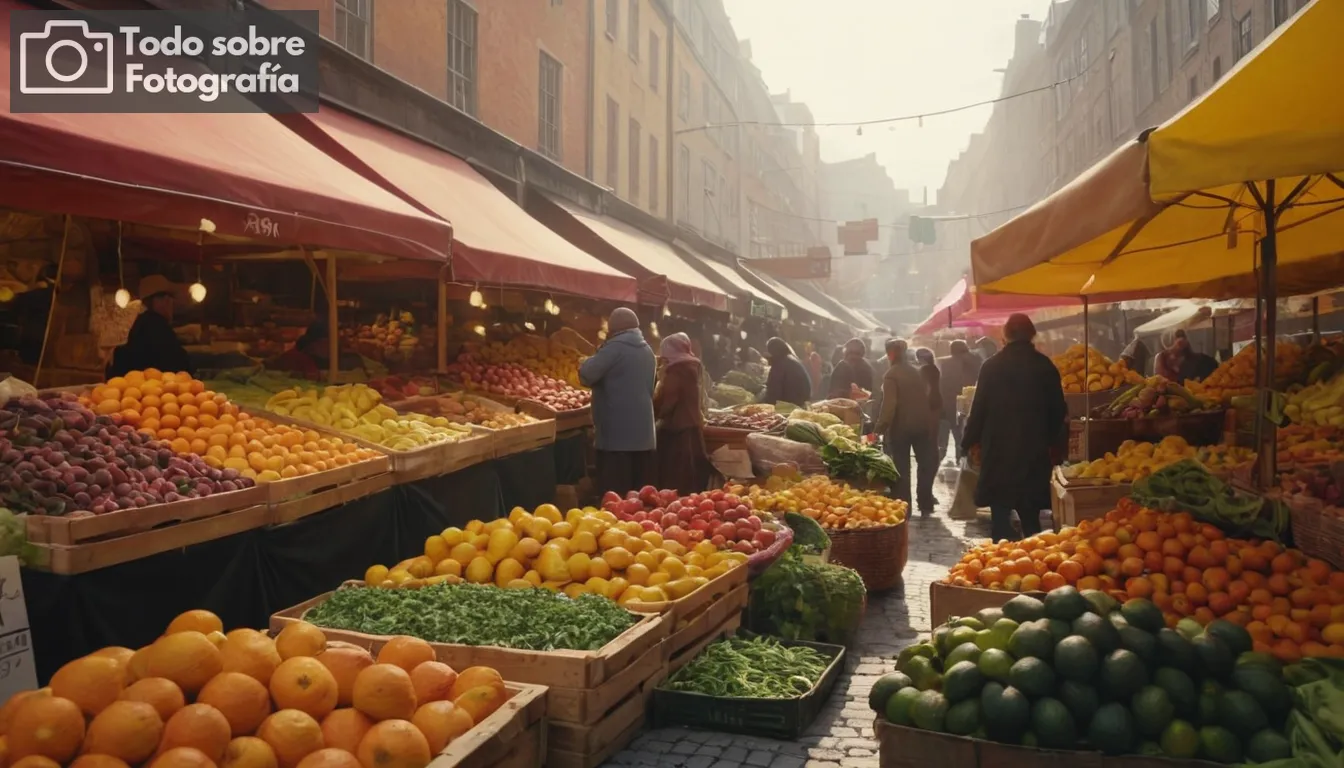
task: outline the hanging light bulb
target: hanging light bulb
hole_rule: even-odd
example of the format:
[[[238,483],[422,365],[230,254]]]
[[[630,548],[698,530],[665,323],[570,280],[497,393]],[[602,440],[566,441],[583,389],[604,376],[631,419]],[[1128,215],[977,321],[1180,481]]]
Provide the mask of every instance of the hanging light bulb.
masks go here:
[[[664,303],[662,311],[662,316],[666,318],[667,317],[671,317],[672,315],[669,305],[665,304]]]
[[[740,337],[742,340],[746,340],[748,336],[747,332],[743,329],[740,333]]]
[[[124,265],[122,253],[122,232],[123,224],[119,220],[118,225],[117,254],[117,260],[119,284],[119,288],[114,297],[115,304],[120,308],[124,309],[128,307],[131,300],[131,296],[128,290],[124,286]]]
[[[556,307],[552,299],[548,298],[544,303],[543,308],[546,313],[551,314],[555,314]]]
[[[473,331],[478,335],[483,337],[486,333],[486,328],[482,325],[478,324],[473,327]]]
[[[114,295],[114,301],[117,307],[124,309],[129,306],[131,299],[130,292],[124,288],[119,288]]]
[[[549,309],[549,313],[553,316],[558,316],[561,310],[558,304],[552,302]]]
[[[781,308],[781,320],[786,320],[790,317],[787,308]]]
[[[525,321],[524,326],[528,331],[536,331],[536,326],[530,321]]]
[[[604,341],[607,337],[607,333],[605,329],[599,331],[597,335],[600,340]]]
[[[189,294],[193,301],[197,303],[203,302],[207,294],[207,289],[205,285],[198,281],[190,285],[188,289]]]
[[[469,304],[473,307],[485,307],[485,301],[482,292],[475,288],[471,293],[469,299]]]
[[[651,335],[656,338],[659,337],[658,327],[656,322],[650,322],[649,327]]]

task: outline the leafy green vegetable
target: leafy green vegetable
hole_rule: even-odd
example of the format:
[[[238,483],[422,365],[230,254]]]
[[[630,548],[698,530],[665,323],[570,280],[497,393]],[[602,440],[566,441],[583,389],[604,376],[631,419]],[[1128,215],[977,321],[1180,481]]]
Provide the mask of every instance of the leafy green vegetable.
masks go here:
[[[1267,503],[1261,496],[1242,492],[1224,482],[1196,460],[1186,459],[1165,467],[1134,483],[1131,494],[1136,501],[1145,506],[1170,512],[1187,511],[1202,522],[1213,524],[1234,535],[1244,535],[1279,540],[1287,530],[1290,517],[1285,506],[1275,503]],[[1268,510],[1269,517],[1262,516],[1262,510]]]
[[[790,639],[849,645],[854,639],[863,616],[866,590],[861,577],[851,569],[835,565],[819,565],[802,562],[802,549],[795,544],[773,565],[751,582],[749,624],[754,631]]]
[[[353,587],[336,591],[331,598],[310,610],[303,618],[320,627],[349,630],[378,635],[408,635],[439,643],[533,650],[598,650],[637,622],[636,617],[609,599],[585,593],[576,600],[544,589],[505,589],[486,585],[464,584],[438,584],[418,589],[388,589]]]
[[[0,556],[16,555],[22,564],[31,566],[41,564],[45,559],[43,550],[31,544],[27,541],[24,521],[7,508],[0,507]]]
[[[712,643],[689,663],[672,675],[662,687],[666,689],[698,693],[719,697],[773,699],[800,698],[818,684],[831,662],[830,658],[813,648],[805,646],[786,647],[773,638],[759,637],[748,638],[730,637]]]
[[[869,445],[860,445],[842,437],[837,437],[828,444],[820,448],[820,454],[829,474],[834,477],[853,479],[865,479],[870,482],[881,480],[894,483],[900,477],[892,460],[883,452]]]
[[[823,528],[813,519],[795,512],[786,512],[784,516],[786,524],[794,531],[794,545],[809,554],[819,554],[831,545],[830,539]]]

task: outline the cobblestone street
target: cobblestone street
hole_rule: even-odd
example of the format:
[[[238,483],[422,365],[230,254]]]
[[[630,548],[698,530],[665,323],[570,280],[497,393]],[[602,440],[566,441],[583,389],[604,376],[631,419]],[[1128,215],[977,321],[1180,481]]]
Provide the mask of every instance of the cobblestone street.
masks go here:
[[[605,765],[644,765],[695,768],[733,768],[737,766],[770,766],[777,768],[878,768],[877,745],[873,738],[873,716],[866,699],[876,678],[893,670],[898,652],[921,634],[930,631],[929,583],[943,577],[971,540],[988,537],[988,521],[952,521],[946,517],[954,486],[940,479],[934,489],[940,505],[933,516],[921,519],[917,514],[911,519],[909,554],[903,588],[870,598],[857,647],[851,649],[846,670],[837,682],[830,701],[804,737],[791,742],[721,733],[672,728],[647,731],[639,735],[626,750],[615,755]]]

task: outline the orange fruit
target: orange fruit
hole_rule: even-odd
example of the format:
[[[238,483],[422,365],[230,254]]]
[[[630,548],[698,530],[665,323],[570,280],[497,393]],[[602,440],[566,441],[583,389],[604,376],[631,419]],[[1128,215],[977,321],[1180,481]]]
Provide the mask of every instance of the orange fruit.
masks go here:
[[[129,768],[128,764],[118,758],[112,756],[99,754],[85,754],[78,757],[70,764],[70,768]]]
[[[415,712],[417,703],[414,686],[409,674],[404,669],[391,664],[377,663],[359,672],[356,678],[353,689],[353,707],[376,721],[391,719],[409,720]]]
[[[353,753],[357,750],[359,742],[372,726],[374,722],[361,712],[352,708],[342,708],[334,711],[320,722],[325,746],[344,749]]]
[[[223,670],[220,651],[212,641],[199,631],[190,630],[162,636],[149,647],[146,663],[147,676],[166,678],[176,683],[188,697],[195,694],[213,677]],[[216,759],[214,753],[206,752],[207,756]]]
[[[274,642],[268,637],[261,633],[251,629],[238,629],[229,633],[220,648],[223,671],[240,672],[254,678],[263,685],[268,685],[275,670],[280,664],[282,660]]]
[[[63,764],[71,760],[82,745],[86,731],[84,715],[79,705],[68,699],[50,696],[29,696],[12,717],[10,730],[6,736],[11,760],[18,760],[30,756],[41,756]]]
[[[296,656],[315,657],[326,648],[326,639],[322,631],[315,626],[307,622],[300,621],[288,624],[275,639],[275,647],[283,661]]]
[[[173,747],[162,752],[150,762],[148,768],[217,768],[217,763],[199,749],[188,747]]]
[[[454,739],[471,729],[474,725],[471,715],[464,709],[459,708],[449,701],[432,701],[420,706],[413,717],[412,722],[426,738],[432,754],[438,754]]]
[[[283,661],[270,680],[270,693],[278,708],[300,710],[319,720],[329,714],[336,708],[338,700],[338,685],[335,677],[318,659],[304,656],[296,656]]]
[[[450,692],[450,698],[454,701],[465,692],[480,686],[490,686],[498,689],[502,696],[505,692],[505,686],[502,676],[493,668],[481,666],[474,666],[463,670],[459,675]],[[474,720],[479,723],[479,718]]]
[[[265,720],[257,732],[257,736],[266,742],[274,751],[280,768],[295,768],[304,757],[324,747],[321,725],[309,715],[298,710],[286,709],[274,713]]]
[[[12,720],[24,701],[35,696],[42,697],[52,695],[49,687],[34,690],[21,691],[13,695],[0,709],[0,736],[7,734]]]
[[[449,665],[436,661],[426,661],[416,666],[410,674],[415,690],[417,702],[421,704],[433,701],[447,700],[457,679],[457,673]]]
[[[368,650],[350,645],[337,645],[327,649],[316,657],[332,674],[336,681],[338,689],[338,706],[347,707],[352,703],[354,681],[359,672],[375,663]]]
[[[53,695],[73,701],[89,716],[97,715],[105,707],[119,699],[125,684],[126,675],[121,662],[114,658],[103,656],[88,656],[67,662],[51,678],[50,685]]]
[[[299,764],[299,768],[361,768],[359,761],[351,752],[342,749],[330,748],[323,748],[306,756]]]
[[[198,695],[197,702],[212,706],[224,715],[230,726],[230,732],[233,737],[245,736],[254,733],[261,723],[271,712],[271,699],[266,687],[255,679],[241,672],[223,672],[210,680]]]
[[[224,756],[218,768],[278,768],[278,762],[272,747],[260,738],[250,736],[232,738],[226,748]]]
[[[359,762],[363,768],[424,768],[432,758],[428,741],[418,728],[406,720],[394,719],[375,724],[361,741],[357,753]]]
[[[409,673],[422,662],[435,660],[436,656],[432,646],[427,642],[421,639],[402,635],[390,638],[377,653],[377,662],[396,665]],[[433,564],[429,563],[428,571],[424,576],[432,575],[433,571]]]
[[[498,687],[491,685],[482,685],[469,689],[454,699],[455,707],[465,710],[472,718],[473,722],[479,723],[492,714],[507,700],[507,695],[502,687]]]
[[[83,746],[84,753],[112,756],[129,764],[139,764],[155,753],[164,730],[164,724],[154,706],[148,703],[135,701],[116,701],[104,708],[89,724]]]
[[[186,706],[175,714],[166,722],[159,750],[161,754],[176,747],[190,747],[200,751],[216,763],[222,758],[224,751],[231,738],[230,724],[224,715],[216,708],[207,704],[197,703]]]

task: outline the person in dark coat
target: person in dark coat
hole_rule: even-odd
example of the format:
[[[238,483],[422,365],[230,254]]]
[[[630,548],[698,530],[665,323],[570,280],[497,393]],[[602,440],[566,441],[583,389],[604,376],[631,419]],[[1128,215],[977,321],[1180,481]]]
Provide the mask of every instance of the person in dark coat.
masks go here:
[[[174,296],[172,284],[161,275],[151,275],[141,279],[138,291],[144,310],[132,324],[125,344],[116,348],[106,372],[108,377],[124,376],[127,372],[152,368],[165,372],[185,372],[195,374],[188,354],[173,329]]]
[[[931,514],[935,505],[931,487],[937,466],[934,445],[935,412],[931,406],[931,394],[927,380],[909,361],[907,341],[892,338],[886,344],[889,366],[883,378],[881,409],[874,431],[884,438],[884,445],[899,474],[893,489],[895,497],[910,503],[912,499],[910,465],[913,452],[917,467],[914,498],[923,516]]]
[[[977,505],[990,508],[992,516],[991,534],[995,541],[1012,539],[1011,512],[1017,511],[1024,536],[1040,533],[1039,511],[1050,508],[1050,477],[1056,454],[1061,452],[1067,436],[1067,412],[1060,377],[1050,358],[1036,350],[1032,343],[1037,331],[1028,316],[1012,314],[1004,327],[1006,346],[983,364],[962,440],[963,451],[979,456],[980,473],[975,495]]]
[[[653,400],[657,429],[657,448],[659,488],[675,489],[682,495],[700,492],[707,489],[711,468],[703,435],[704,417],[701,408],[702,365],[692,352],[689,338],[682,332],[663,338],[659,355],[659,380],[654,393]]]
[[[1146,344],[1142,341],[1138,332],[1136,330],[1131,341],[1122,352],[1120,358],[1125,361],[1129,370],[1133,370],[1141,376],[1146,376],[1149,360],[1151,353]]]
[[[612,491],[622,495],[657,482],[657,463],[655,421],[653,403],[656,366],[654,353],[643,337],[636,314],[623,306],[613,311],[608,321],[608,337],[596,353],[581,364],[579,371],[580,383],[592,389],[592,410],[596,440],[598,492]]]
[[[874,370],[865,358],[867,348],[862,340],[853,337],[843,346],[843,358],[836,366],[832,373],[830,386],[827,394],[828,398],[853,398],[852,386],[856,385],[870,394],[874,392]]]
[[[942,397],[942,405],[937,436],[937,448],[940,459],[946,457],[948,445],[951,441],[956,449],[954,456],[960,454],[961,432],[958,424],[957,399],[965,388],[975,384],[983,361],[971,351],[964,340],[954,340],[950,346],[950,356],[940,359],[940,385]]]
[[[761,403],[772,404],[783,402],[803,407],[810,400],[811,382],[806,368],[794,353],[791,347],[782,338],[774,337],[767,342],[767,352],[770,363],[765,392],[760,399]]]

